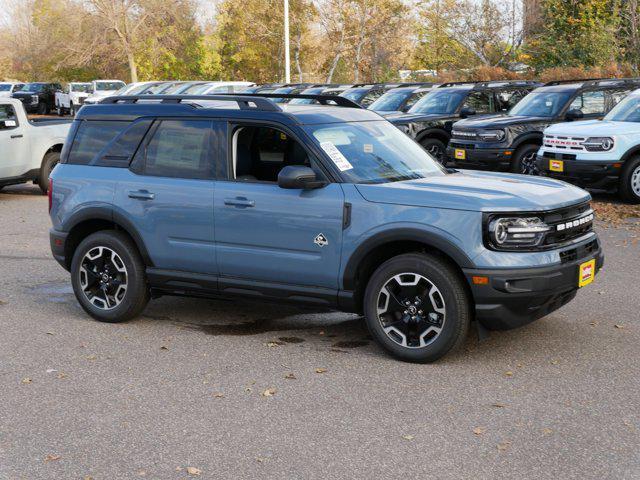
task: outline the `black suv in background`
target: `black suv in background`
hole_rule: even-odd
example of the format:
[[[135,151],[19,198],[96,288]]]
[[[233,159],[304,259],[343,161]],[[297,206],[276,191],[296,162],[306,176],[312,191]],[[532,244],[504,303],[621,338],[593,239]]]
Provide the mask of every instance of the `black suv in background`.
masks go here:
[[[21,100],[24,106],[25,110],[29,113],[47,114],[55,108],[55,93],[62,90],[61,84],[57,83],[34,82],[26,84],[19,90],[13,93],[11,97]]]
[[[465,168],[498,170],[526,174],[537,174],[536,154],[542,144],[544,129],[554,123],[584,119],[600,119],[631,91],[640,87],[640,79],[599,79],[595,80],[571,80],[550,82],[528,94],[507,113],[463,120],[455,123],[446,156],[458,166]]]
[[[403,86],[389,90],[366,108],[377,112],[383,115],[386,115],[391,113],[406,112],[436,85],[432,83],[426,83],[422,85],[408,86]]]
[[[444,162],[446,158],[446,147],[450,139],[453,123],[460,119],[479,114],[489,114],[508,111],[531,91],[542,84],[534,81],[493,81],[489,82],[453,82],[443,84],[429,92],[422,98],[405,114],[388,114],[386,118],[411,137],[418,141],[430,154],[440,162]]]
[[[414,86],[419,86],[424,85],[421,83],[380,83],[376,84],[355,84],[341,93],[340,95],[360,105],[365,108],[367,108],[374,102],[389,90],[401,87]]]

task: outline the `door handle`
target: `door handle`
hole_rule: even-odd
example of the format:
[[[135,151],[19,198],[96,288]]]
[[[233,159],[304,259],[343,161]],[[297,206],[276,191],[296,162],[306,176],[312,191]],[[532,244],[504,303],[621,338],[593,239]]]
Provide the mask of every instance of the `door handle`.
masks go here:
[[[248,198],[242,197],[238,197],[234,198],[225,198],[224,200],[224,204],[230,206],[242,207],[247,208],[256,206],[255,205],[255,201],[251,200],[246,199]]]
[[[155,194],[147,191],[148,190],[140,190],[136,191],[129,191],[128,196],[129,198],[143,200],[152,200],[155,198]]]
[[[14,134],[16,135],[11,135],[10,138],[12,139],[23,138],[23,135],[21,134]]]

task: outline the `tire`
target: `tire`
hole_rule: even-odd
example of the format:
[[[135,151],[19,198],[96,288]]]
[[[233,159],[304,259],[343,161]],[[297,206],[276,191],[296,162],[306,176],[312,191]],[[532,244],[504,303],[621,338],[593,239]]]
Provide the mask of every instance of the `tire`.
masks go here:
[[[527,144],[518,148],[514,154],[511,163],[511,172],[526,175],[539,175],[539,170],[536,163],[536,156],[540,146],[533,144]]]
[[[40,102],[38,105],[37,110],[37,114],[42,115],[46,115],[48,112],[48,108],[45,102]]]
[[[69,112],[70,116],[75,116],[75,107],[73,103],[74,102],[70,102]]]
[[[54,167],[59,163],[60,159],[60,152],[48,152],[44,157],[42,163],[38,179],[38,183],[44,195],[47,193],[49,184],[49,177]]]
[[[446,164],[446,145],[441,141],[437,139],[433,138],[426,138],[420,141],[420,143],[425,150],[436,160],[441,164]]]
[[[397,256],[383,263],[372,275],[366,288],[363,307],[368,328],[375,340],[394,357],[407,362],[424,363],[436,361],[449,352],[459,347],[466,337],[471,317],[470,299],[464,284],[464,279],[445,261],[433,255],[413,253]],[[418,279],[414,287],[402,287],[396,279],[408,284]],[[431,295],[424,295],[425,290],[433,291],[433,286],[437,291]],[[440,330],[436,332],[433,328],[437,326]],[[417,320],[413,327],[408,325]],[[424,300],[423,304],[419,299],[420,295]],[[411,305],[407,306],[406,301],[411,301]],[[414,334],[407,328],[413,328]],[[392,308],[399,305],[399,309]]]
[[[70,272],[73,289],[77,299],[83,309],[96,320],[108,323],[117,323],[126,321],[136,317],[144,310],[150,298],[150,294],[146,278],[145,267],[137,248],[130,238],[122,232],[108,230],[94,233],[85,238],[76,249],[73,255]],[[103,278],[102,272],[106,272],[109,283],[105,292],[98,281]],[[96,268],[99,276],[89,274],[94,266],[99,267],[100,258],[109,258],[109,261],[103,261],[101,270]],[[91,262],[90,257],[97,258],[97,265]],[[95,296],[92,292],[98,292]]]
[[[58,116],[62,117],[64,115],[63,108],[58,104],[56,104],[56,112]]]
[[[621,197],[625,200],[631,203],[640,203],[640,156],[634,156],[626,161],[622,170],[619,181],[619,192]]]

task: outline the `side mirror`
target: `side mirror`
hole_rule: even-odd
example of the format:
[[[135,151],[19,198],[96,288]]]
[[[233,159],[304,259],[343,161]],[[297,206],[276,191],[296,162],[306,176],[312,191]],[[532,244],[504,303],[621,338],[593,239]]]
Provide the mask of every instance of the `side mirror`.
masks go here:
[[[309,189],[320,188],[326,185],[326,182],[318,180],[315,172],[311,168],[304,166],[291,166],[286,166],[279,172],[278,179],[278,187],[285,189]]]
[[[472,108],[466,106],[461,109],[460,114],[461,118],[466,118],[470,116],[476,115],[476,111]]]
[[[565,118],[567,121],[571,121],[578,120],[582,119],[584,116],[583,112],[579,109],[571,109],[566,112]]]

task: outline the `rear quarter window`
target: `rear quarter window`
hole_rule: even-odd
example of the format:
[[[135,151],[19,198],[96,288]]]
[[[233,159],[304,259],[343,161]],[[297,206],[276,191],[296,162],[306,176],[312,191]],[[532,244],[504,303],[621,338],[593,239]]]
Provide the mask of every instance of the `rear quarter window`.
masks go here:
[[[103,149],[112,140],[129,125],[129,122],[119,121],[88,121],[86,120],[81,122],[77,129],[74,140],[65,163],[79,165],[88,165]]]

